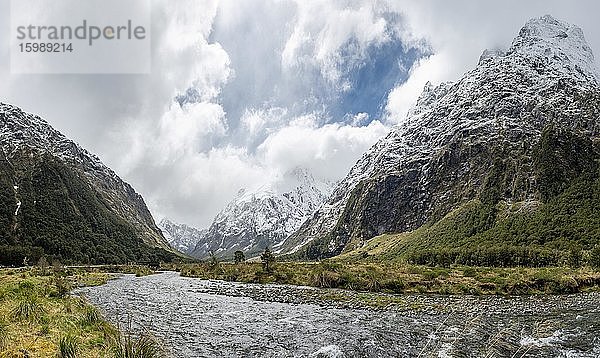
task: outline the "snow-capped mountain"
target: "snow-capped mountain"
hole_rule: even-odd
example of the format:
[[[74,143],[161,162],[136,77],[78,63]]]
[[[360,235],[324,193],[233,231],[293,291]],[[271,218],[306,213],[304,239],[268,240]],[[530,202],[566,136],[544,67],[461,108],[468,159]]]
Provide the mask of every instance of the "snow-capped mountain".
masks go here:
[[[141,196],[95,156],[61,134],[40,117],[26,113],[14,106],[0,103],[0,169],[2,173],[2,196],[11,212],[10,218],[2,216],[0,222],[8,221],[11,225],[0,228],[0,233],[5,242],[21,241],[20,246],[31,245],[33,251],[42,249],[46,255],[61,253],[63,257],[76,261],[103,261],[118,262],[132,260],[137,256],[141,259],[148,259],[146,248],[153,248],[171,250],[154,221]],[[79,248],[70,252],[70,243]],[[142,241],[138,252],[133,252]]]
[[[205,235],[197,244],[191,255],[196,257],[203,258],[213,254],[220,257],[231,257],[235,251],[241,250],[249,257],[258,255],[267,246],[277,251],[284,239],[300,227],[303,222],[324,202],[330,193],[332,184],[326,181],[317,179],[306,169],[298,168],[287,173],[277,180],[252,191],[242,190],[237,195],[216,217]]]
[[[565,148],[551,148],[578,138],[597,142],[600,131],[600,96],[597,73],[592,52],[585,40],[581,29],[548,16],[526,22],[508,50],[485,51],[476,67],[454,83],[443,83],[435,87],[427,85],[415,106],[404,121],[366,152],[334,190],[329,200],[283,244],[283,251],[310,258],[328,257],[362,245],[364,241],[382,233],[410,231],[440,218],[462,203],[475,198],[496,202],[539,201],[555,194],[547,183],[546,172],[541,169],[541,155],[548,152],[559,153]],[[572,160],[554,163],[559,180],[569,180],[586,166],[574,155]]]
[[[166,239],[173,248],[183,253],[189,254],[195,248],[197,243],[205,236],[208,230],[206,229],[199,229],[183,224],[176,223],[166,218],[160,221],[158,225]]]

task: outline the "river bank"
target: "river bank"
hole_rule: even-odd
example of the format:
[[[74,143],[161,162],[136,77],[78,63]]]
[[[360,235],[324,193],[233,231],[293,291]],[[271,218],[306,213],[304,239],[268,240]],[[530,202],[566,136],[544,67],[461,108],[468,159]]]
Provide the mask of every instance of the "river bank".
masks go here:
[[[120,358],[127,352],[141,348],[133,346],[140,341],[107,321],[97,309],[81,297],[71,295],[72,288],[93,287],[105,284],[119,275],[106,272],[101,268],[69,268],[54,266],[56,267],[33,267],[13,269],[0,269],[0,358],[33,357],[85,358],[92,357]],[[150,271],[132,266],[119,268],[122,271],[135,273],[139,276]],[[148,336],[142,343],[145,347],[158,353],[158,345]],[[143,357],[161,357],[159,353]]]
[[[391,263],[372,263],[324,261],[318,263],[292,262],[276,262],[266,271],[260,263],[250,262],[241,263],[211,262],[192,264],[169,264],[162,268],[180,272],[182,276],[247,283],[272,283],[325,288],[337,288],[356,291],[374,292],[400,294],[415,293],[443,294],[500,295],[559,294],[600,291],[600,271],[588,267],[574,268],[565,267],[515,268],[472,267],[468,266],[436,267]]]

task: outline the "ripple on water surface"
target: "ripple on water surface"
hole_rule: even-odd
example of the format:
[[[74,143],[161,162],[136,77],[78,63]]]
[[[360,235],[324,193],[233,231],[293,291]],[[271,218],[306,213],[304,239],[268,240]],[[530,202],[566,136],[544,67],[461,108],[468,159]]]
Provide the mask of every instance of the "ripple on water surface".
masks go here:
[[[125,276],[98,287],[87,287],[77,291],[103,310],[110,320],[124,327],[131,321],[134,328],[144,327],[163,340],[175,357],[418,357],[596,357],[600,356],[600,294],[583,294],[564,296],[536,296],[512,298],[457,296],[406,296],[407,301],[413,301],[423,306],[437,308],[418,311],[373,311],[358,309],[328,308],[313,304],[295,304],[264,301],[282,293],[277,286],[249,285],[184,278],[173,271],[144,277]],[[289,288],[285,295],[291,295],[298,288]]]

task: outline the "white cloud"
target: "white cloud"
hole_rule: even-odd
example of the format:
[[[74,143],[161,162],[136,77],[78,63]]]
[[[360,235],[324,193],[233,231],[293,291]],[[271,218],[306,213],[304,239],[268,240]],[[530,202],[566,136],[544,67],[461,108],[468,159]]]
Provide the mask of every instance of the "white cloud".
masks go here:
[[[285,44],[281,57],[284,70],[294,71],[303,66],[313,66],[320,70],[323,77],[332,84],[336,85],[343,90],[347,90],[350,85],[342,80],[343,72],[352,69],[340,67],[342,63],[352,66],[360,62],[368,46],[390,40],[390,34],[387,27],[388,23],[381,15],[385,7],[381,1],[347,3],[322,0],[323,1],[298,1],[296,20],[294,30]],[[355,46],[342,55],[340,50],[351,40],[355,41]]]
[[[273,107],[269,108],[259,109],[250,108],[246,110],[240,120],[243,126],[243,128],[249,137],[248,139],[252,140],[262,135],[266,135],[278,128],[286,124],[286,121],[288,112],[286,108],[278,107]]]
[[[411,68],[409,77],[407,81],[393,89],[389,94],[386,109],[388,113],[387,118],[387,123],[399,123],[406,119],[406,115],[408,111],[414,104],[418,98],[427,82],[437,84],[447,81],[457,79],[454,73],[449,68],[460,66],[460,63],[455,63],[456,59],[449,56],[449,53],[441,52],[420,60]]]
[[[318,176],[331,180],[337,180],[341,177],[340,173],[346,174],[358,158],[380,138],[388,132],[388,128],[378,121],[371,122],[368,126],[356,127],[348,125],[330,124],[320,127],[316,126],[316,120],[310,116],[305,116],[300,118],[268,137],[258,148],[259,156],[267,167],[277,169],[283,173],[297,166],[309,168]]]

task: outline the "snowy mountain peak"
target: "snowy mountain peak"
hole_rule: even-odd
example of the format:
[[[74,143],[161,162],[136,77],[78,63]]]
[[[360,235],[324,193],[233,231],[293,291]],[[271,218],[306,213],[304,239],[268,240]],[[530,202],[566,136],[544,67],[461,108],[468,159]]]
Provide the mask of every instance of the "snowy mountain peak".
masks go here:
[[[423,90],[417,101],[413,107],[408,113],[408,117],[416,116],[429,108],[435,102],[446,94],[453,84],[453,82],[443,82],[437,86],[433,86],[433,84],[428,81],[425,85]]]
[[[233,252],[241,249],[248,256],[258,255],[267,246],[277,249],[286,238],[297,229],[309,217],[314,213],[330,194],[333,183],[318,179],[306,168],[294,168],[273,180],[253,190],[240,190],[235,198],[220,212],[216,216],[206,235],[196,245],[193,255],[200,258],[206,257],[212,253],[222,257],[232,256]]]
[[[538,195],[536,178],[533,146],[539,142],[543,131],[555,125],[566,130],[596,136],[600,133],[596,102],[599,85],[591,51],[578,28],[547,16],[527,22],[508,51],[488,51],[483,54],[478,65],[453,83],[443,83],[436,87],[427,84],[417,102],[405,119],[363,155],[336,187],[328,201],[283,244],[282,253],[293,253],[313,259],[336,255],[349,248],[359,247],[365,240],[384,233],[412,231],[432,219],[442,216],[465,201],[476,197],[484,190],[486,181],[499,176],[489,169],[509,158],[524,160],[514,171],[521,171],[515,180],[524,180],[524,185],[505,188],[507,200],[525,200]],[[507,186],[514,182],[506,179]]]
[[[592,50],[586,42],[582,29],[577,26],[558,20],[549,15],[529,20],[520,31],[518,35],[513,41],[508,53],[518,53],[545,58],[548,62],[553,63],[560,64],[569,70],[575,70],[593,78],[598,79],[598,75],[595,64]]]
[[[188,253],[194,249],[199,240],[203,238],[207,231],[206,229],[197,229],[184,224],[179,224],[165,218],[160,221],[158,225],[169,244],[175,249],[184,253]]]
[[[493,58],[500,57],[505,55],[505,51],[501,49],[495,48],[497,49],[488,49],[484,50],[479,60],[479,64],[482,64],[485,60]]]

